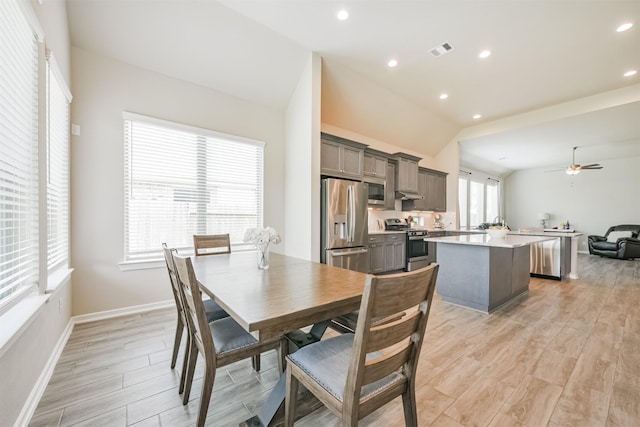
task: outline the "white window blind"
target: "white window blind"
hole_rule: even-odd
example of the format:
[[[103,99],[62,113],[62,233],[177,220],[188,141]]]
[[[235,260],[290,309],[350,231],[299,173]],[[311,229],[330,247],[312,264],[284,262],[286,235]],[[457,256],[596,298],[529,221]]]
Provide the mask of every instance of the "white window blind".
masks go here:
[[[50,274],[59,268],[67,268],[69,251],[69,171],[70,109],[69,105],[71,96],[52,56],[47,61],[48,90],[47,95],[47,238],[47,267]]]
[[[38,275],[38,46],[36,34],[16,1],[0,1],[0,207],[0,306],[6,304],[23,288],[36,283]]]
[[[242,138],[129,113],[124,113],[125,160],[125,261],[139,261],[162,258],[161,243],[166,242],[173,247],[190,249],[193,245],[192,234],[212,234],[229,233],[232,245],[240,245],[246,228],[262,226],[263,200],[263,143]]]

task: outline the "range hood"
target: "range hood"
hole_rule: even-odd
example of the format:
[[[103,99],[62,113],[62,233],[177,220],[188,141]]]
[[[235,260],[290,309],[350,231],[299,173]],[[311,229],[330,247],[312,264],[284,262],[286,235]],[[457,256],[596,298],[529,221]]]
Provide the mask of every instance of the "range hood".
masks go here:
[[[423,199],[423,196],[417,193],[408,192],[404,191],[396,191],[395,193],[396,199],[407,200],[419,200]]]

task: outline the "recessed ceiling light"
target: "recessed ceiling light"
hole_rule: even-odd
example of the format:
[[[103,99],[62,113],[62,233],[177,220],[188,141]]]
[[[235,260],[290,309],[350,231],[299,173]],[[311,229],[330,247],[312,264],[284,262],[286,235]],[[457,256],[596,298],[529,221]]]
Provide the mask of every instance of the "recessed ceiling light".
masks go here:
[[[490,56],[491,55],[491,51],[487,50],[484,50],[480,52],[478,56],[480,57],[478,58],[484,59]]]
[[[615,30],[618,32],[623,32],[629,29],[633,26],[633,23],[625,23],[621,25]]]
[[[392,59],[388,61],[387,65],[391,68],[396,67],[398,65],[398,61],[394,59]]]
[[[348,11],[344,10],[340,10],[337,14],[337,18],[342,21],[348,19],[349,15]]]
[[[481,118],[483,116],[480,114],[476,114],[473,116],[473,120],[474,119],[476,120]]]
[[[443,93],[438,97],[443,100],[448,98],[449,95],[445,93]]]
[[[623,76],[625,77],[629,77],[637,74],[637,70],[630,70],[626,72],[625,72]]]

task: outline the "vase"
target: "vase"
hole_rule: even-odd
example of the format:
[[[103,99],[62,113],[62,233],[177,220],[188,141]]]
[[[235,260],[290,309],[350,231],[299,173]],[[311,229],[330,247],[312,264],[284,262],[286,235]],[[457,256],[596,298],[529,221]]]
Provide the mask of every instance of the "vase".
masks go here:
[[[269,267],[269,245],[268,243],[265,245],[257,245],[257,254],[258,268],[261,269],[268,269]]]

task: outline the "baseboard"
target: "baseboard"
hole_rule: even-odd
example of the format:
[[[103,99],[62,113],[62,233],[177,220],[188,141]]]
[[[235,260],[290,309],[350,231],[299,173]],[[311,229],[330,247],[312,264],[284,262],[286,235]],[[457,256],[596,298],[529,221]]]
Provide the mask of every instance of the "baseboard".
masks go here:
[[[134,314],[148,312],[175,306],[175,302],[171,300],[141,305],[71,317],[66,327],[56,345],[22,409],[13,427],[27,427],[41,399],[55,369],[57,363],[71,334],[75,325],[83,323],[119,317]]]
[[[57,343],[44,368],[25,403],[13,427],[26,427],[29,423],[31,419],[54,371],[57,363],[72,332],[74,323],[72,318],[71,318]]]
[[[146,304],[99,312],[75,316],[73,316],[74,324],[79,324],[107,319],[129,315],[142,313],[157,310],[176,306],[174,300],[168,300],[159,302]]]

